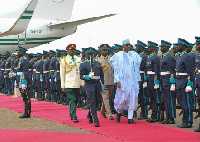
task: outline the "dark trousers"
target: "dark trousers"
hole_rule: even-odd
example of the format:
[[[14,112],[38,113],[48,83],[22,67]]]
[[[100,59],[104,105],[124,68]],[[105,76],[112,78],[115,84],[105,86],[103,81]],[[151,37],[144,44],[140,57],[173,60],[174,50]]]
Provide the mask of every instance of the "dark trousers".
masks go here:
[[[76,116],[77,118],[76,113],[76,99],[79,94],[80,96],[80,89],[78,88],[66,88],[67,96],[68,100],[69,100],[70,114],[71,119],[75,118]]]
[[[54,75],[52,72],[50,76],[51,78],[51,88],[52,100],[57,101],[57,82],[54,81],[55,77],[54,79]]]
[[[175,91],[173,92],[171,92],[169,87],[165,86],[163,89],[163,96],[165,111],[166,115],[166,119],[171,119],[176,118],[176,114],[175,101]]]
[[[193,115],[191,109],[191,103],[192,95],[189,93],[185,92],[185,88],[180,88],[179,91],[181,95],[182,103],[183,116],[182,121],[183,123],[189,126],[193,124]]]
[[[96,103],[97,97],[98,99],[100,95],[97,91],[97,84],[95,87],[95,92],[87,91],[87,97],[90,108],[89,112],[88,113],[88,117],[93,118],[93,119],[96,123],[98,120],[96,107]]]
[[[138,96],[139,98],[141,109],[141,113],[142,117],[146,117],[148,114],[147,109],[147,105],[145,105],[146,99],[146,93],[147,89],[145,87],[144,89],[142,83],[144,82],[141,82],[141,83]]]
[[[154,75],[148,75],[147,80],[147,85],[148,83],[147,87],[148,85],[147,89],[148,93],[147,91],[150,101],[151,99],[151,105],[152,113],[151,118],[158,119],[160,119],[160,110],[159,112],[160,106],[157,106],[156,103],[160,104],[158,103],[160,103],[159,96],[159,89],[154,89],[154,83],[153,85],[154,79]]]
[[[43,88],[43,84],[40,80],[36,80],[37,92],[37,97],[41,99],[44,99],[44,93]]]
[[[12,93],[12,89],[11,78],[7,77],[6,78],[7,85],[8,93],[12,94],[10,93]]]
[[[29,115],[30,115],[31,111],[31,103],[29,94],[27,90],[26,91],[22,91],[21,87],[20,89],[21,95],[23,99],[24,103],[24,114]]]

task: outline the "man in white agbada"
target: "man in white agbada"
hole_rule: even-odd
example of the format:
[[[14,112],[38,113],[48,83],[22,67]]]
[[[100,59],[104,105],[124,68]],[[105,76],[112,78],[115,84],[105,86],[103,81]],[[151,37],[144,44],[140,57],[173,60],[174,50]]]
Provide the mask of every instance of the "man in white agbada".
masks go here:
[[[140,69],[141,57],[134,51],[130,51],[130,41],[127,39],[122,42],[123,46],[123,51],[121,51],[113,55],[113,56],[110,60],[110,62],[114,70],[114,82],[117,83],[117,88],[114,103],[115,110],[117,111],[116,118],[117,122],[120,122],[120,115],[123,111],[123,110],[128,108],[128,123],[131,124],[136,124],[133,120],[133,112],[137,110],[138,104],[139,83],[140,80],[141,82],[140,73]]]

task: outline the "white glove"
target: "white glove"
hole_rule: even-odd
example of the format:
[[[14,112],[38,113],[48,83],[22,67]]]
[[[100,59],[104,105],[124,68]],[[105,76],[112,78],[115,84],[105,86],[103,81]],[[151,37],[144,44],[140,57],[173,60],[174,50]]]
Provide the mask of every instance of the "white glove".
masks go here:
[[[57,82],[56,78],[55,77],[54,81]]]
[[[16,76],[16,73],[13,72],[12,75],[13,77]]]
[[[22,89],[26,89],[27,85],[26,84],[22,84]]]
[[[89,78],[93,77],[91,76],[93,75],[89,74]]]
[[[185,89],[185,92],[191,92],[192,90],[191,86],[187,86]]]
[[[154,89],[158,89],[159,88],[159,84],[155,84],[154,87]]]
[[[51,79],[48,80],[51,82]]]
[[[147,88],[147,82],[144,82],[143,84],[143,88]]]
[[[170,91],[175,91],[175,84],[172,84],[170,88]]]

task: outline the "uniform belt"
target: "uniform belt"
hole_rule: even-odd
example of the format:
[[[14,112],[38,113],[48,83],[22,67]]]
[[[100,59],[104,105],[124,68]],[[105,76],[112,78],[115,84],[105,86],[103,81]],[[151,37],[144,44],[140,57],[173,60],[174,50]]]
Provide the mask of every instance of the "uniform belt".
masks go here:
[[[178,76],[185,75],[189,75],[186,73],[182,73],[176,72],[176,75]]]
[[[147,74],[155,74],[155,72],[149,71],[147,71]]]
[[[50,71],[43,71],[43,73],[48,73]]]
[[[16,70],[18,68],[13,68]]]
[[[54,72],[54,70],[50,70],[50,72]]]
[[[4,71],[4,69],[0,69],[3,71]]]
[[[100,76],[93,76],[95,77],[91,78],[92,79],[100,79]]]
[[[18,73],[16,74],[21,76],[25,74],[22,72],[16,72]]]
[[[41,72],[36,71],[36,74]]]
[[[36,69],[33,69],[33,71],[36,71]]]
[[[167,75],[171,73],[168,71],[163,71],[165,72],[160,72],[160,75]]]
[[[140,71],[140,73],[144,73],[144,71]]]
[[[5,69],[7,71],[11,69]]]
[[[60,72],[58,69],[57,72]]]
[[[29,69],[29,71],[32,71],[32,69]]]

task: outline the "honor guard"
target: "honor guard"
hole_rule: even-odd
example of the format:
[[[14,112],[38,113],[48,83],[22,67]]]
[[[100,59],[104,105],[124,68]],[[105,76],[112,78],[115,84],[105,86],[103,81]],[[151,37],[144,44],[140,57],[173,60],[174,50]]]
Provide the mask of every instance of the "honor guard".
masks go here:
[[[33,90],[34,88],[34,96],[33,96],[35,99],[35,92],[37,92],[36,79],[36,70],[37,60],[38,62],[37,54],[33,54],[34,65],[33,66],[33,73],[32,80],[34,85]]]
[[[7,89],[6,85],[7,85],[4,77],[5,75],[5,68],[6,60],[6,56],[5,54],[1,55],[2,59],[2,62],[0,68],[1,66],[1,82],[2,80],[1,85],[2,89],[1,87],[2,94],[3,92],[5,95],[6,91],[6,87]]]
[[[50,77],[49,71],[50,63],[51,60],[49,58],[49,53],[47,51],[43,51],[43,62],[44,60],[43,69],[43,88],[45,88],[47,96],[46,94],[46,101],[48,101],[48,103],[51,99],[51,94],[50,81],[49,77]]]
[[[176,62],[175,57],[170,54],[169,49],[170,48],[172,44],[171,43],[167,41],[161,40],[161,46],[160,44],[162,55],[162,56],[160,60],[160,80],[162,88],[162,92],[163,96],[164,106],[166,114],[166,120],[163,121],[162,124],[175,124],[174,118],[176,118],[176,115],[175,110],[176,112],[175,105],[175,76]]]
[[[113,44],[115,45],[114,48],[114,52],[117,53],[120,51],[123,51],[122,45],[117,44]]]
[[[70,113],[71,121],[72,119],[74,123],[77,123],[78,121],[76,114],[76,104],[77,96],[80,95],[80,81],[79,68],[81,61],[81,57],[77,57],[75,54],[76,45],[74,44],[69,44],[66,48],[68,55],[62,59],[61,58],[60,67],[60,71],[61,85],[62,91],[67,93],[68,100],[69,100]]]
[[[55,79],[57,86],[57,103],[60,104],[62,103],[63,98],[63,94],[64,94],[61,89],[61,85],[60,72],[60,64],[62,51],[57,49],[57,53],[56,57],[57,55],[56,69],[56,81]]]
[[[103,100],[101,109],[100,113],[103,118],[106,118],[105,111],[105,110],[107,111],[108,119],[110,120],[114,120],[114,117],[113,119],[111,110],[110,105],[111,103],[113,109],[114,107],[114,103],[112,99],[112,95],[114,87],[114,72],[111,66],[110,61],[111,56],[108,55],[108,51],[109,45],[107,44],[103,44],[99,46],[101,47],[100,48],[101,56],[97,58],[97,61],[100,62],[104,73],[104,82],[105,88],[104,93],[101,93]]]
[[[196,56],[192,51],[194,44],[189,43],[186,49],[186,52],[191,56],[193,64],[193,73],[195,73],[195,68],[196,68],[195,64],[195,60]],[[192,101],[191,99],[192,102],[192,106],[191,104],[192,109],[196,108],[196,101],[195,90],[196,90],[195,86],[192,87],[193,91],[189,93],[191,94],[189,95],[192,95]],[[194,81],[196,80],[194,79],[193,79]],[[193,78],[195,77],[194,75]]]
[[[34,88],[33,90],[34,86],[32,78],[33,74],[33,64],[34,66],[33,54],[27,54],[27,55],[26,59],[27,58],[29,62],[29,76],[28,76],[30,81],[30,85],[29,83],[28,85],[30,89],[29,94],[30,92],[29,96],[32,98],[35,97]]]
[[[52,50],[49,51],[49,56],[51,60],[50,63],[49,72],[50,70],[50,79],[51,93],[52,97],[51,98],[52,102],[57,102],[57,88],[55,80],[56,76],[56,65],[57,59],[55,55],[56,55],[56,52]]]
[[[99,127],[99,123],[96,110],[96,98],[98,98],[101,91],[103,94],[104,84],[103,86],[104,80],[104,76],[102,68],[100,62],[93,60],[94,56],[94,52],[93,48],[90,47],[85,50],[86,55],[87,59],[80,65],[80,78],[83,80],[85,80],[85,83],[84,88],[87,93],[87,96],[90,107],[90,109],[87,116],[89,123],[93,123],[94,120],[94,123],[95,127]]]
[[[44,95],[43,84],[44,79],[43,78],[43,66],[44,62],[42,58],[43,55],[41,53],[37,53],[37,59],[38,61],[36,63],[36,70],[35,74],[36,72],[35,76],[36,80],[37,92],[37,100],[40,101],[44,100],[45,99]]]
[[[10,73],[12,70],[12,61],[11,57],[12,53],[11,53],[7,51],[6,50],[6,55],[7,61],[6,59],[5,72],[6,72],[5,79],[7,86],[7,92],[6,90],[7,94],[8,95],[12,95],[12,75],[11,77]]]
[[[18,88],[17,81],[17,74],[16,76],[17,72],[17,69],[19,61],[19,60],[18,56],[14,54],[14,60],[13,67],[13,71],[15,75],[13,78],[14,86]],[[19,82],[19,81],[18,80],[18,82]]]
[[[2,77],[1,70],[2,58],[2,54],[0,54],[0,93],[3,93],[2,84],[2,78],[1,75]]]
[[[176,63],[176,87],[178,90],[180,94],[181,98],[181,104],[183,112],[182,124],[178,125],[179,128],[191,128],[193,123],[193,116],[191,110],[191,102],[192,96],[188,94],[191,92],[192,92],[193,80],[194,73],[193,72],[193,65],[192,58],[185,50],[189,43],[184,39],[179,38],[178,41],[177,49],[179,53],[179,57],[180,56]]]
[[[159,110],[159,106],[156,106],[157,103],[161,103],[159,101],[159,80],[158,82],[160,75],[160,58],[156,53],[156,49],[158,45],[159,44],[149,41],[148,42],[148,52],[149,54],[147,60],[147,92],[149,96],[151,103],[152,114],[150,119],[147,119],[147,123],[148,122],[152,123],[158,121],[160,118],[160,113],[158,112]]]
[[[62,92],[63,95],[64,96],[60,98],[64,100],[61,100],[63,106],[64,105],[68,105],[68,101],[66,92]],[[62,57],[60,61],[67,56],[67,51],[66,50],[62,50]],[[61,90],[62,91],[62,87]]]
[[[147,119],[148,112],[147,111],[147,105],[145,104],[147,97],[146,98],[147,92],[147,75],[146,77],[147,73],[147,64],[146,66],[147,60],[147,56],[144,52],[144,49],[147,45],[141,41],[139,40],[138,40],[136,45],[135,43],[136,48],[136,52],[139,54],[142,59],[140,66],[140,72],[141,80],[139,88],[140,86],[140,88],[138,96],[139,98],[141,109],[141,114],[139,118],[137,119]]]
[[[198,107],[199,113],[198,115],[200,114],[200,37],[195,36],[197,37],[195,37],[196,41],[195,43],[196,47],[196,51],[198,51],[199,52],[196,56],[195,60],[196,68],[196,72],[195,70],[196,73],[196,77],[195,86],[197,89],[197,93],[199,97],[198,103]],[[194,131],[196,132],[200,132],[200,124],[199,122],[199,127]],[[199,117],[200,117],[200,116],[197,116]]]
[[[25,54],[27,50],[27,49],[24,48],[19,46],[19,49],[17,55],[18,53],[19,58],[19,62],[17,70],[17,76],[19,76],[19,87],[21,94],[22,97],[24,102],[24,114],[18,117],[21,118],[29,118],[31,113],[31,103],[29,93],[28,94],[29,90],[28,85],[30,81],[28,76],[29,74],[29,67],[28,69],[29,64],[27,58],[26,59]]]

